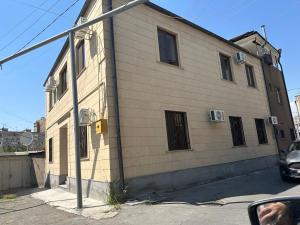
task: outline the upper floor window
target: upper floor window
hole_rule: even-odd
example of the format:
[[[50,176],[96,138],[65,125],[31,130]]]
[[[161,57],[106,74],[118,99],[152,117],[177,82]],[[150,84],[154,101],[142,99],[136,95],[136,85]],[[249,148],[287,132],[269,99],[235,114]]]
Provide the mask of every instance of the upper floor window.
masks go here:
[[[278,104],[281,104],[282,103],[281,92],[279,88],[276,88],[276,96]]]
[[[231,66],[230,57],[223,54],[220,54],[220,59],[222,71],[222,76],[224,80],[234,81],[233,80],[233,76]]]
[[[259,144],[267,144],[268,142],[268,141],[265,125],[264,119],[255,119],[256,126],[258,138]]]
[[[158,35],[159,47],[160,57],[160,61],[166,63],[173,65],[179,66],[178,52],[177,45],[177,39],[176,35],[170,33],[159,28],[158,29]]]
[[[236,146],[242,146],[246,144],[245,139],[244,132],[243,128],[242,119],[241,117],[229,117],[231,129],[232,135],[233,145]]]
[[[59,76],[59,97],[63,97],[61,96],[66,92],[67,88],[67,67],[66,65],[60,73]]]
[[[165,112],[168,142],[169,150],[183,150],[190,149],[190,145],[189,138],[187,121],[186,114],[185,112],[179,112],[167,111]]]
[[[247,78],[249,88],[250,87],[256,87],[255,80],[255,78],[253,66],[247,65],[245,66]]]
[[[76,71],[77,75],[79,75],[85,67],[85,50],[84,43],[85,43],[83,39],[82,41],[80,41],[76,47]]]

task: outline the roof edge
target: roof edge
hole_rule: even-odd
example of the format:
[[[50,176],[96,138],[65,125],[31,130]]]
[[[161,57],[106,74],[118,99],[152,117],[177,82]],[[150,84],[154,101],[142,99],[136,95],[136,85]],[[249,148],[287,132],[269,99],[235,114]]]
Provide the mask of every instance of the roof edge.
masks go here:
[[[260,59],[261,58],[246,49],[238,45],[233,42],[222,37],[188,20],[181,17],[174,13],[151,2],[147,2],[143,4],[159,12],[168,16],[173,17],[173,19],[183,23],[206,34],[215,38],[235,48],[247,53],[248,54],[258,59]],[[44,83],[44,87],[46,85],[47,81],[52,74],[53,74],[59,63],[63,55],[67,49],[69,44],[70,43],[67,39],[61,50],[55,62],[46,79]],[[94,0],[86,0],[86,1],[76,21],[80,18],[80,16],[84,15],[87,10],[89,6],[89,4]]]

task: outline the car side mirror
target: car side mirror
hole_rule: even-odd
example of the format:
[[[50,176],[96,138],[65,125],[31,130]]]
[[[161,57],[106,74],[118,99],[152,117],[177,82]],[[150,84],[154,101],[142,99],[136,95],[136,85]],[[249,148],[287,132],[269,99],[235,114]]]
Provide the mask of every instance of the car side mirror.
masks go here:
[[[300,197],[288,197],[284,198],[276,198],[258,201],[251,204],[248,208],[249,217],[252,225],[297,225],[300,220]]]

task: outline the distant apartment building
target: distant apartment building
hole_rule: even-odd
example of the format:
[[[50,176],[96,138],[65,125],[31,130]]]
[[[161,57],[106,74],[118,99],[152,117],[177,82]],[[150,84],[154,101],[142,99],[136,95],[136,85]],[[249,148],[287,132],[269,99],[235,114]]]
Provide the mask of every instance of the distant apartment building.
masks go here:
[[[43,133],[31,132],[31,130],[27,129],[23,131],[10,131],[10,130],[6,128],[2,128],[1,130],[0,128],[0,152],[10,152],[31,151],[44,151],[45,149],[45,134]],[[31,139],[29,142],[31,143],[27,146],[22,145],[25,144],[21,141],[25,139],[27,140]],[[31,134],[31,136],[26,134],[29,133]]]
[[[280,61],[281,55],[281,51],[276,48],[270,43],[261,35],[257,31],[253,31],[244,34],[233,39],[231,41],[250,51],[251,53],[255,54],[261,58],[268,99],[271,113],[271,115],[277,117],[278,121],[274,124],[274,128],[279,150],[283,150],[287,149],[290,144],[295,138],[295,132],[292,114],[284,76],[282,67]]]
[[[46,120],[43,116],[41,119],[37,120],[34,124],[34,132],[37,133],[45,133],[45,130]]]
[[[257,54],[200,27],[152,3],[146,3],[113,18],[113,31],[110,25],[111,20],[104,21],[90,27],[85,36],[77,35],[76,41],[76,66],[79,108],[84,114],[88,123],[80,126],[80,147],[83,190],[85,195],[94,198],[104,198],[112,183],[119,182],[123,176],[129,195],[149,190],[172,189],[199,182],[205,182],[241,174],[275,165],[276,161],[277,149],[272,125],[267,121],[271,115],[265,83],[265,78],[260,58]],[[74,145],[70,55],[68,40],[64,45],[50,72],[45,84],[46,90],[46,149],[46,184],[52,187],[66,183],[70,191],[76,191],[75,156]],[[90,20],[102,14],[104,9],[108,9],[109,1],[86,1],[77,21],[84,17]],[[113,7],[125,3],[125,1],[113,1]]]

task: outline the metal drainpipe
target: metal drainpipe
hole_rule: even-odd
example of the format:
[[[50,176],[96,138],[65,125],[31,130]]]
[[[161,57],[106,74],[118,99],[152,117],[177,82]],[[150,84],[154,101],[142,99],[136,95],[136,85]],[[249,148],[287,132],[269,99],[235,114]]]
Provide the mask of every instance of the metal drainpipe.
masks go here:
[[[291,120],[294,125],[293,120],[294,122],[291,109],[290,104],[290,102],[287,89],[285,77],[283,67],[281,63],[281,57],[282,55],[281,50],[277,52],[279,52],[278,64],[279,63],[281,70],[283,80],[284,86],[285,91],[287,99],[289,105],[288,106]]]
[[[114,103],[115,123],[116,132],[117,144],[118,162],[119,166],[120,186],[120,190],[124,191],[125,189],[124,169],[123,160],[122,144],[121,139],[120,121],[119,104],[119,97],[118,92],[117,73],[116,62],[115,45],[114,24],[113,17],[108,18],[109,28],[109,40],[111,59],[111,73],[112,77],[113,99]],[[112,0],[107,0],[108,6],[108,11],[112,10],[113,6],[112,4]]]
[[[270,95],[268,91],[268,84],[266,78],[266,73],[264,67],[264,63],[263,59],[260,59],[263,73],[263,75],[265,83],[266,91],[268,99],[269,109],[270,109],[270,113],[272,113],[271,110]],[[280,149],[278,140],[278,136],[276,135],[275,126],[276,125],[272,125],[275,138],[278,152],[280,155]]]

